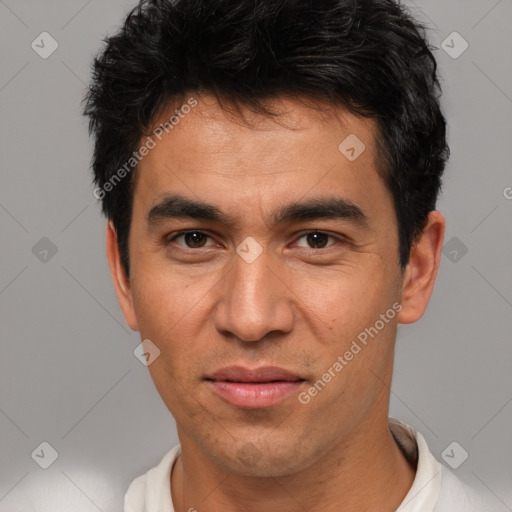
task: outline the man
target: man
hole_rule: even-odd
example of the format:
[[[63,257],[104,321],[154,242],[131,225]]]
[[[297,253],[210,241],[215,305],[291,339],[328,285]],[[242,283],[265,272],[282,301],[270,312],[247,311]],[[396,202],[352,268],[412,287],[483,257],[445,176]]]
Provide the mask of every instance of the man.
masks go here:
[[[492,510],[490,506],[434,459],[420,433],[387,417],[397,325],[418,321],[429,303],[440,262],[445,222],[435,205],[448,152],[435,63],[422,27],[393,0],[270,1],[226,0],[146,0],[134,9],[94,62],[94,74],[85,109],[95,141],[94,160],[95,192],[107,217],[107,253],[117,295],[128,325],[140,333],[149,370],[157,389],[175,419],[180,445],[168,452],[156,467],[132,482],[125,496],[125,511],[163,512],[249,510],[256,512],[377,511],[466,512]]]

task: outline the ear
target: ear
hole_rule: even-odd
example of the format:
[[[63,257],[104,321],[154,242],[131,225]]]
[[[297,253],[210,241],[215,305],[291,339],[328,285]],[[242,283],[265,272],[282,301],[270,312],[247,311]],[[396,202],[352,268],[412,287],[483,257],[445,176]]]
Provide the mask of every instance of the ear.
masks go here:
[[[119,303],[128,326],[133,330],[138,330],[137,322],[134,307],[130,280],[127,276],[121,262],[117,234],[112,222],[107,223],[106,234],[106,247],[108,260],[111,274]]]
[[[439,211],[431,211],[428,217],[427,223],[421,235],[412,246],[409,261],[405,269],[402,287],[402,309],[397,317],[399,323],[406,324],[415,322],[421,318],[427,307],[432,294],[441,259],[445,228],[445,219]]]

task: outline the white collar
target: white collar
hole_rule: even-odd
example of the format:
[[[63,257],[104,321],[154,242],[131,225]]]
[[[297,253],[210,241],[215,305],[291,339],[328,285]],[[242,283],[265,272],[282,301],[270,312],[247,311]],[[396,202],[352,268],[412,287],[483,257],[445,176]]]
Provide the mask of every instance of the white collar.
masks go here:
[[[441,466],[431,453],[423,436],[408,425],[398,420],[390,418],[389,423],[389,427],[396,441],[399,445],[407,459],[416,467],[416,473],[415,478],[411,487],[396,512],[433,512],[438,501],[441,485]]]

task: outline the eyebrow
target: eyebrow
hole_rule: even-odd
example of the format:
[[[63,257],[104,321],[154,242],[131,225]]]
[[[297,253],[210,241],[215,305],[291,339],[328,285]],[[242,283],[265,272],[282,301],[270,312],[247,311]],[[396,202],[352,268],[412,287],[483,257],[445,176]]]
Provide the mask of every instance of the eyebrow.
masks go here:
[[[309,199],[305,201],[287,203],[271,213],[270,222],[274,226],[300,221],[337,219],[347,221],[361,228],[368,228],[370,224],[368,217],[361,208],[349,199],[337,197],[323,197]],[[148,226],[153,227],[165,220],[177,218],[188,218],[211,221],[232,227],[236,225],[236,219],[216,206],[202,201],[193,200],[178,194],[164,197],[161,202],[152,207],[147,216]]]

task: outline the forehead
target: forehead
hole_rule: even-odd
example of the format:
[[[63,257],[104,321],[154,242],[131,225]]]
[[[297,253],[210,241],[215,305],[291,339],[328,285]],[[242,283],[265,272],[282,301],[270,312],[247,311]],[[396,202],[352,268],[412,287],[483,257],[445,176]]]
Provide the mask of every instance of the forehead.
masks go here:
[[[241,212],[252,209],[275,211],[275,206],[281,202],[310,194],[316,197],[337,192],[356,204],[389,201],[382,178],[378,172],[377,133],[375,121],[355,116],[343,108],[317,102],[312,107],[294,99],[283,97],[273,99],[269,106],[280,114],[275,117],[253,112],[250,108],[242,107],[237,111],[220,105],[213,96],[189,95],[182,102],[169,105],[156,119],[151,129],[167,124],[167,130],[151,138],[156,144],[138,164],[135,192],[135,203],[143,202],[146,212],[162,198],[175,192]],[[167,123],[176,112],[173,123]]]
[[[174,138],[177,142],[192,136],[198,150],[203,150],[210,155],[216,155],[216,150],[229,149],[231,154],[235,153],[237,148],[249,148],[257,142],[267,141],[269,158],[276,156],[275,150],[285,138],[287,144],[277,154],[282,153],[288,148],[299,144],[305,149],[313,150],[323,148],[338,149],[340,136],[344,134],[358,135],[365,144],[369,154],[373,154],[378,131],[376,123],[373,119],[356,116],[343,107],[334,105],[322,100],[301,99],[281,96],[266,100],[264,105],[276,115],[252,111],[250,106],[242,104],[235,106],[223,98],[221,106],[216,98],[210,95],[191,95],[186,96],[181,102],[175,100],[162,110],[153,123],[152,129],[171,124],[166,131],[169,139]],[[200,132],[201,138],[193,137]],[[168,123],[173,116],[173,122]]]

